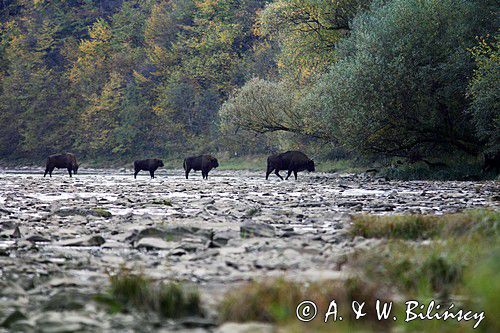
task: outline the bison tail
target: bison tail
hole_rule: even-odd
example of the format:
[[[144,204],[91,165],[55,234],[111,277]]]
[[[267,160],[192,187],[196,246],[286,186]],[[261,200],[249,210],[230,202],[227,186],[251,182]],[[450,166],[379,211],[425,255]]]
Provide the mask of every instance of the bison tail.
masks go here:
[[[183,166],[184,170],[186,170],[187,169],[186,160],[187,159],[184,159]]]

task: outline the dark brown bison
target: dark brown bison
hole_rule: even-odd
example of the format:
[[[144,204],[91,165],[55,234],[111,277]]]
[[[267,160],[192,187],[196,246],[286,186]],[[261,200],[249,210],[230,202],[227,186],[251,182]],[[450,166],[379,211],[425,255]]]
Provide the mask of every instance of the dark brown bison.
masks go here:
[[[163,167],[164,165],[163,161],[159,159],[154,158],[152,159],[138,160],[134,161],[134,178],[135,180],[137,175],[141,170],[145,171],[149,171],[151,178],[155,178],[154,173],[159,167]]]
[[[282,170],[287,170],[288,172],[286,179],[288,179],[293,171],[295,179],[297,179],[297,172],[306,170],[311,172],[315,170],[315,165],[313,161],[307,157],[304,153],[297,151],[288,151],[281,154],[269,156],[267,161],[266,181],[273,170],[274,170],[276,175],[283,180],[283,178],[278,172]]]
[[[188,176],[191,170],[197,171],[201,169],[203,179],[208,179],[208,174],[210,170],[219,166],[218,161],[216,158],[210,155],[202,155],[198,156],[189,157],[185,158],[183,165],[185,172],[186,179],[188,179]]]
[[[68,170],[70,177],[72,177],[72,173],[77,174],[79,166],[76,158],[74,154],[68,153],[63,154],[59,154],[51,155],[47,158],[45,171],[44,176],[48,173],[51,178],[52,173],[55,168],[59,169],[64,168]]]

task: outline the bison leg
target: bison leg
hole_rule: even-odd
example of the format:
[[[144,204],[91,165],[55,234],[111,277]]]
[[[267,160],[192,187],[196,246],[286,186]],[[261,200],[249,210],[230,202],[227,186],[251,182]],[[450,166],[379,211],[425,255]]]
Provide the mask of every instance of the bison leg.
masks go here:
[[[268,167],[266,173],[266,180],[268,180],[269,175],[270,175],[273,170],[273,169]]]
[[[72,168],[70,167],[68,168],[67,169],[70,177],[72,177]]]
[[[297,179],[297,171],[293,171],[295,179],[296,181]]]
[[[149,172],[152,179],[154,178],[154,172],[155,171],[151,170]]]
[[[134,179],[136,179],[136,177],[140,170],[136,169],[135,170],[134,175]]]
[[[277,169],[276,168],[275,173],[282,181],[283,179],[283,177],[279,174],[279,170]]]
[[[47,166],[45,171],[44,176],[45,177],[47,173],[48,173],[50,177],[52,177],[52,173],[55,167],[53,167]]]
[[[288,170],[287,176],[286,176],[285,180],[287,180],[290,176],[292,172],[292,170]]]
[[[188,178],[188,176],[191,170],[190,168],[187,168],[185,172],[185,176],[187,180]]]

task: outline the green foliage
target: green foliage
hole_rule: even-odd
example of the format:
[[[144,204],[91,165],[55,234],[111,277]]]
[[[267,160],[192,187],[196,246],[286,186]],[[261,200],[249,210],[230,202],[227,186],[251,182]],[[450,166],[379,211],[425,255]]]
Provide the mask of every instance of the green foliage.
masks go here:
[[[300,80],[311,79],[315,74],[323,72],[332,62],[336,58],[335,47],[340,39],[349,34],[351,27],[350,22],[355,15],[368,7],[371,0],[342,0],[338,1],[320,0],[277,0],[269,3],[259,15],[258,22],[258,33],[269,38],[270,40],[279,42],[280,52],[277,56],[278,66],[285,76]]]
[[[474,71],[474,75],[469,85],[469,92],[472,98],[471,109],[474,124],[478,135],[480,139],[486,142],[487,151],[494,153],[500,151],[500,98],[498,92],[498,88],[500,84],[500,38],[497,31],[495,36],[487,39],[479,38],[479,44],[474,47],[470,50],[474,58],[477,67]]]
[[[441,159],[442,162],[444,159],[444,164],[428,165],[423,162],[407,164],[394,164],[383,169],[381,174],[389,179],[408,180],[466,180],[471,181],[484,179],[492,176],[482,173],[483,158],[480,156],[473,158],[456,154],[455,156]]]
[[[302,118],[297,112],[294,107],[293,98],[290,87],[283,83],[277,83],[255,78],[250,81],[225,103],[220,114],[222,120],[225,125],[233,125],[257,132],[262,133],[277,131],[301,131],[303,127]]]
[[[475,36],[492,28],[483,24],[492,18],[491,8],[476,1],[412,1],[395,0],[373,6],[371,10],[354,18],[352,35],[338,44],[339,61],[333,65],[328,73],[323,76],[307,99],[311,108],[319,108],[331,125],[331,130],[339,141],[349,148],[365,155],[406,157],[410,162],[430,157],[440,157],[456,150],[473,154],[479,151],[469,118],[464,111],[467,106],[466,94],[467,82],[464,78],[472,73],[473,65],[466,50],[474,41]]]
[[[212,1],[192,0],[152,1],[125,0],[112,2],[27,2],[20,5],[2,4],[2,18],[0,48],[0,126],[0,157],[40,157],[60,151],[74,151],[93,160],[105,155],[112,159],[158,154],[176,155],[188,151],[207,151],[216,149],[218,109],[233,89],[242,85],[252,74],[263,75],[272,70],[273,58],[265,47],[254,53],[253,46],[260,40],[252,31],[257,10],[263,6],[262,1],[252,0],[235,1],[231,0]]]
[[[187,292],[184,287],[178,284],[172,282],[167,284],[161,283],[157,284],[141,274],[135,274],[123,268],[120,272],[115,275],[110,276],[110,286],[109,291],[105,294],[98,295],[95,300],[100,303],[107,306],[111,313],[136,311],[154,313],[165,318],[177,318],[187,316],[196,316],[202,314],[200,306],[200,302],[198,293],[194,291]]]
[[[465,288],[470,294],[475,296],[470,301],[471,304],[476,311],[485,311],[485,313],[497,313],[500,308],[500,299],[496,296],[500,294],[500,247],[497,246],[492,250],[488,256],[477,265],[477,269],[469,271],[466,276]],[[485,321],[485,329],[482,330],[487,332],[489,328],[492,332],[500,330],[500,323],[491,316],[486,316]]]
[[[0,5],[0,158],[10,160],[41,160],[50,153],[73,151],[84,159],[121,161],[158,155],[176,159],[188,154],[215,152],[229,154],[234,158],[297,149],[325,159],[361,158],[368,163],[400,157],[411,163],[437,161],[447,158],[458,162],[457,153],[467,154],[468,166],[482,153],[493,155],[499,150],[498,123],[498,21],[495,16],[497,4],[495,0],[375,0],[275,0],[266,2],[257,0],[126,0],[104,1],[4,1]],[[412,166],[407,170],[388,170],[389,177],[467,178],[474,175],[457,169]]]

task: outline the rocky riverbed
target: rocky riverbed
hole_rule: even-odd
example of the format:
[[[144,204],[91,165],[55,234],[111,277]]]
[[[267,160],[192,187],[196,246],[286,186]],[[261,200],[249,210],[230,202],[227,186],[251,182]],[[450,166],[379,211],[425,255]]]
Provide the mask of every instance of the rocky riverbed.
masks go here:
[[[177,330],[234,332],[234,326],[216,327],[215,307],[227,289],[247,280],[276,276],[299,280],[342,278],[346,273],[342,268],[346,256],[357,249],[373,246],[376,241],[348,235],[349,215],[365,213],[381,214],[420,213],[439,214],[479,207],[499,207],[499,182],[440,182],[422,181],[406,182],[390,181],[365,175],[313,174],[301,173],[298,180],[281,181],[274,175],[266,182],[262,173],[239,171],[213,171],[207,181],[203,181],[199,172],[186,181],[181,170],[158,171],[156,180],[143,175],[134,180],[129,170],[96,170],[70,178],[60,170],[51,178],[43,178],[40,170],[1,170],[0,175],[0,324],[11,321],[10,330],[58,332],[67,331],[154,331],[161,324],[150,318],[138,318],[131,314],[110,314],[92,300],[92,296],[108,287],[108,275],[125,266],[155,279],[169,281],[181,281],[196,286],[201,294],[207,317],[161,322],[164,331]]]

